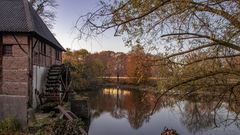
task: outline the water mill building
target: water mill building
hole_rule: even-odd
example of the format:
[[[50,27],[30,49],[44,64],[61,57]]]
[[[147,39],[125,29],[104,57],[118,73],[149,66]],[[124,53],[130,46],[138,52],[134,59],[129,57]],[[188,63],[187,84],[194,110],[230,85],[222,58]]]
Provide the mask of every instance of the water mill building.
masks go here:
[[[39,93],[41,93],[44,88],[46,79],[45,79],[49,68],[53,65],[57,65],[61,64],[62,60],[62,53],[64,49],[51,32],[46,25],[28,2],[27,0],[0,0],[0,120],[7,117],[13,117],[20,121],[22,125],[26,125],[27,121],[27,112],[28,108],[36,108],[40,102],[38,98]]]

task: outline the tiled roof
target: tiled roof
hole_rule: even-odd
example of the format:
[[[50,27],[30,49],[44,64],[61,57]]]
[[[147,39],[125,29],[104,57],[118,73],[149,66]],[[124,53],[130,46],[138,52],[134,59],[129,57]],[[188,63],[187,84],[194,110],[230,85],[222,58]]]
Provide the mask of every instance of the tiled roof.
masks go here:
[[[64,49],[51,32],[47,27],[46,25],[28,2],[27,0],[0,0],[0,32],[28,32],[35,33],[51,43],[56,47],[62,50],[64,50]]]

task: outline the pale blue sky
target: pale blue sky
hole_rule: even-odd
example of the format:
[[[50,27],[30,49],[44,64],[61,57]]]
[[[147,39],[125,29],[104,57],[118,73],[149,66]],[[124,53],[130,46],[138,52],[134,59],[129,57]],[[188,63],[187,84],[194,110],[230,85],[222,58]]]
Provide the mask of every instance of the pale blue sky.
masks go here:
[[[93,40],[83,41],[85,40],[77,41],[79,40],[74,40],[77,36],[77,35],[74,31],[74,25],[79,16],[83,15],[97,8],[98,2],[100,0],[57,0],[57,1],[59,5],[56,11],[57,11],[57,16],[54,29],[53,30],[58,41],[62,44],[64,48],[70,48],[75,50],[78,49],[82,48],[86,49],[91,52],[98,52],[104,50],[109,50],[119,52],[128,52],[130,49],[127,47],[125,47],[121,37],[114,37],[110,30],[102,36],[99,36],[99,40],[97,41]]]

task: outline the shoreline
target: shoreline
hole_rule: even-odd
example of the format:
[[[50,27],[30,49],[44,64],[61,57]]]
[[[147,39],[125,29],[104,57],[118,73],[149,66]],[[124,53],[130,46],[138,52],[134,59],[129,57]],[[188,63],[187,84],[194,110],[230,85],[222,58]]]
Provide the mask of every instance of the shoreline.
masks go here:
[[[157,87],[156,87],[149,85],[142,85],[126,84],[110,83],[101,83],[103,84],[98,84],[94,86],[92,86],[86,89],[80,90],[82,91],[76,91],[76,93],[79,93],[87,91],[93,91],[98,90],[104,88],[111,88],[122,89],[126,89],[132,91],[144,91],[149,92],[158,93]]]

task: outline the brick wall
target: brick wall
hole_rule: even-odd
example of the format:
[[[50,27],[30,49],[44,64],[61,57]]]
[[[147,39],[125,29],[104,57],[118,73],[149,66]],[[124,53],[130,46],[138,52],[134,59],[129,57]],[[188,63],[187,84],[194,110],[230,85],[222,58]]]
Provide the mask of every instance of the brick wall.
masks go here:
[[[19,121],[22,126],[23,129],[26,129],[27,125],[27,107],[29,82],[29,71],[28,69],[29,65],[28,58],[29,60],[28,54],[24,53],[24,51],[28,53],[29,53],[29,47],[28,36],[26,35],[21,34],[16,35],[16,37],[22,48],[23,49],[21,49],[16,41],[13,36],[14,35],[7,34],[4,34],[0,35],[0,69],[0,89],[1,87],[0,94],[0,120],[10,117],[10,118],[14,118]],[[12,47],[12,55],[4,55],[3,52],[3,46],[6,45],[11,45]]]
[[[28,92],[28,63],[28,56],[23,50],[28,53],[29,51],[28,41],[28,37],[25,35],[17,35],[16,37],[18,41],[21,45],[22,49],[21,49],[12,35],[8,35],[4,34],[2,40],[3,46],[6,45],[12,45],[12,56],[4,56],[3,54],[2,61],[2,94],[9,95],[18,95],[27,96]]]
[[[0,62],[1,63],[0,68],[1,72],[0,77],[1,81],[0,86],[0,94],[13,95],[21,95],[28,96],[28,91],[31,86],[31,85],[27,82],[32,80],[29,77],[29,71],[29,59],[29,55],[28,57],[29,52],[30,42],[28,38],[28,35],[24,34],[20,34],[16,35],[16,37],[18,41],[21,45],[21,47],[19,46],[13,36],[13,35],[8,34],[4,34],[3,36],[2,34],[2,42],[3,46],[6,45],[12,45],[12,56],[5,56],[1,57]],[[61,64],[61,52],[60,54],[60,58],[58,61],[56,58],[56,49],[51,46],[40,40],[39,39],[33,50],[33,65],[44,67],[49,67],[54,64]],[[33,46],[37,39],[33,37],[32,46]],[[43,44],[45,47],[45,49],[43,49]],[[27,52],[28,54],[24,53]]]

